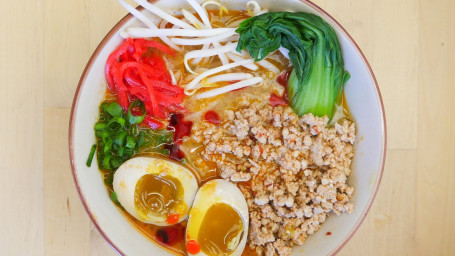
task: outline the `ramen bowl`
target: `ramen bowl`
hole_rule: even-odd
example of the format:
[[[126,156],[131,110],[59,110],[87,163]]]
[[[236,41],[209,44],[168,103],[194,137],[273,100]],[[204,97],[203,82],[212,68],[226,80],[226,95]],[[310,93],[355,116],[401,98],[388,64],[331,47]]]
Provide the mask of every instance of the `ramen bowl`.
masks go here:
[[[265,0],[260,4],[271,11],[300,11],[313,13],[323,18],[337,33],[341,46],[346,70],[352,75],[344,89],[346,101],[351,115],[357,126],[357,139],[354,146],[355,153],[352,165],[352,173],[347,182],[356,189],[351,201],[355,206],[353,213],[329,217],[318,232],[308,237],[303,246],[295,247],[292,255],[332,255],[337,253],[351,238],[364,220],[372,204],[379,187],[384,167],[386,143],[386,129],[383,103],[375,77],[365,57],[353,39],[339,23],[319,7],[308,1],[286,0],[277,1]],[[82,202],[89,216],[100,233],[115,251],[123,255],[174,255],[162,247],[148,239],[132,226],[111,200],[95,162],[90,168],[85,165],[91,147],[95,142],[94,127],[98,117],[99,105],[103,101],[106,88],[104,69],[107,58],[123,40],[118,33],[128,27],[140,24],[132,15],[127,15],[114,26],[97,48],[90,59],[79,82],[74,98],[71,115],[69,133],[69,144],[71,165],[75,183]],[[157,1],[155,5],[173,15],[183,6],[189,5],[183,0]],[[241,0],[231,0],[225,4],[227,8],[236,10],[244,6],[247,1]],[[137,10],[144,12],[141,8]]]

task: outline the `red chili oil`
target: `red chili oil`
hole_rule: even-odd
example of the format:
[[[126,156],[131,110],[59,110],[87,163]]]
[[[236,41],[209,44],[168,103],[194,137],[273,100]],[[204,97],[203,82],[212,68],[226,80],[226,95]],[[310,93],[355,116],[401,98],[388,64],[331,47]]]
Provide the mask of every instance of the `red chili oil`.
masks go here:
[[[286,97],[277,95],[278,94],[272,93],[269,100],[271,105],[274,106],[280,106],[288,105],[288,103]]]
[[[174,134],[173,145],[167,146],[165,147],[170,150],[170,158],[174,159],[179,161],[184,158],[184,153],[180,150],[180,146],[183,141],[183,137],[188,136],[190,136],[191,132],[191,128],[193,124],[191,121],[184,121],[183,118],[184,118],[182,114],[171,114],[168,127],[168,130],[173,130]]]
[[[331,236],[333,234],[331,232],[327,232],[326,235],[327,236]]]
[[[217,125],[220,123],[220,118],[218,114],[214,111],[210,111],[212,110],[208,111],[207,111],[204,116],[204,119],[210,123]]]

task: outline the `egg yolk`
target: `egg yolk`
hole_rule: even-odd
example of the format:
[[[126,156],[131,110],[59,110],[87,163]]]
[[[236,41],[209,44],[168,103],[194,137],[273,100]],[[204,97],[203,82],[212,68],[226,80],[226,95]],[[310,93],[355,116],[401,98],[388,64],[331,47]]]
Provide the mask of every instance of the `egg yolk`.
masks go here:
[[[230,255],[237,247],[242,238],[243,232],[243,222],[238,212],[229,205],[222,203],[218,203],[211,206],[207,211],[201,224],[198,236],[198,240],[201,250],[206,254],[211,256],[224,255]]]
[[[168,176],[161,177],[153,174],[148,174],[141,177],[137,183],[135,190],[135,205],[140,217],[146,220],[150,214],[159,217],[167,218],[173,209],[183,204],[183,188],[180,181],[174,177]]]

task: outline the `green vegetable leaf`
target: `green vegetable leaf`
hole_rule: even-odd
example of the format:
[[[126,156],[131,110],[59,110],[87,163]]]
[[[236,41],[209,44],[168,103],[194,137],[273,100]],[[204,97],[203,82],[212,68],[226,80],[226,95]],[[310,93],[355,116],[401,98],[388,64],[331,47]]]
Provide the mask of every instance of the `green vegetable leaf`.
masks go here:
[[[247,49],[251,56],[257,61],[263,59],[271,52],[275,51],[281,46],[289,50],[289,56],[294,68],[288,83],[288,94],[292,109],[300,116],[307,113],[312,113],[318,116],[326,115],[331,119],[335,109],[335,104],[340,101],[344,85],[349,78],[349,73],[345,70],[340,45],[336,34],[332,27],[316,15],[302,12],[297,13],[285,12],[271,12],[250,18],[242,22],[236,31],[240,34],[237,50]]]

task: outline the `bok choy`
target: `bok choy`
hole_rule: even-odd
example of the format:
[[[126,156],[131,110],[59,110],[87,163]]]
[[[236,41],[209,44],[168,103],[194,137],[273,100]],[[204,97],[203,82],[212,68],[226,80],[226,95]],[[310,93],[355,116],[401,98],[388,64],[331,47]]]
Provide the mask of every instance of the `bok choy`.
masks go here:
[[[340,101],[344,85],[349,78],[349,73],[345,70],[339,42],[336,34],[332,27],[317,16],[309,13],[271,12],[250,18],[242,22],[236,32],[241,35],[237,47],[238,52],[245,48],[256,61],[262,60],[269,53],[283,47],[289,50],[289,56],[294,68],[289,80],[287,90],[291,107],[298,116],[308,113],[312,113],[318,116],[326,115],[331,119],[334,113],[336,103]]]

